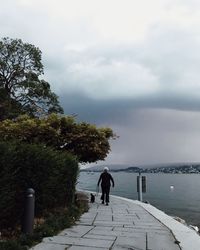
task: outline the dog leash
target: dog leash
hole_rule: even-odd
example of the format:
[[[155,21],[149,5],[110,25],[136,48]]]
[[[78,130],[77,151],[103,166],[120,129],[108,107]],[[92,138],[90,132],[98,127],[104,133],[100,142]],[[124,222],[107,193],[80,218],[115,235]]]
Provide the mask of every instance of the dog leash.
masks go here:
[[[99,192],[99,186],[97,184],[96,188],[96,192],[95,196],[98,196]]]

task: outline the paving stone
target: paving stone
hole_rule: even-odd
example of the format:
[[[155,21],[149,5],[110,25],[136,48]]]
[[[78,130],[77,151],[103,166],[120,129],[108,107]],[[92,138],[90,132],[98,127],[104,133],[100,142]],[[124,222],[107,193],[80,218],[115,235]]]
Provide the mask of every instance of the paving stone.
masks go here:
[[[110,222],[106,221],[95,221],[93,224],[93,225],[98,226],[106,226],[104,227],[109,226],[119,226],[123,227],[124,225],[128,226],[133,225],[133,222],[127,223],[129,222],[120,222],[108,221]]]
[[[93,212],[91,208],[90,211],[91,212],[86,212],[80,216],[83,217],[95,217],[97,213],[97,207]]]
[[[162,250],[180,250],[179,246],[176,244],[175,243],[175,239],[171,236],[173,235],[167,234],[163,235],[159,234],[152,233],[152,232],[147,234],[147,249],[152,250],[160,250],[162,245]]]
[[[71,246],[69,245],[65,245],[53,244],[41,243],[30,249],[31,250],[64,250],[69,248]]]
[[[97,239],[110,240],[114,241],[116,238],[116,236],[109,235],[95,234],[91,234],[89,233],[83,236],[85,237],[82,238],[93,239]]]
[[[134,223],[135,224],[134,220],[129,218],[117,217],[113,217],[113,221],[116,222],[124,222],[125,224],[129,223],[127,224],[133,224]]]
[[[77,225],[75,226],[74,226],[70,228],[64,230],[60,233],[57,235],[66,236],[81,237],[91,230],[91,229],[95,227],[93,226],[81,225]]]
[[[167,230],[163,230],[165,229],[161,230],[160,229],[158,230],[153,229],[155,230],[150,229],[152,228],[148,228],[132,227],[126,227],[122,228],[120,227],[116,227],[112,230],[115,231],[125,232],[129,233],[127,232],[134,234],[136,232],[153,232],[151,231],[155,232],[159,232],[160,234],[162,233],[166,234],[165,233],[170,231]]]
[[[92,240],[85,238],[79,238],[64,236],[53,236],[55,237],[51,237],[45,238],[44,237],[43,242],[49,243],[60,244],[73,245],[93,247],[99,247],[110,248],[113,243],[113,241],[109,240],[100,239]]]
[[[139,225],[141,224],[137,224],[133,226],[136,228],[139,227],[137,228],[142,228],[146,229],[144,228],[148,229],[151,228],[153,230],[163,230],[167,231],[166,227],[165,227],[161,225],[160,226],[151,224],[152,225],[145,225],[143,224]]]
[[[97,213],[87,214],[89,213],[83,215],[79,218],[82,219],[87,219],[94,220],[97,215]]]
[[[109,231],[113,230],[114,227],[112,226],[108,227],[110,226],[105,227],[103,226],[94,226],[93,229],[102,230],[106,231],[104,230]]]
[[[134,237],[136,236],[128,237],[123,237],[119,236],[121,237],[117,237],[117,239],[114,244],[112,249],[131,249],[142,250],[146,250],[146,238],[142,236],[140,237]],[[154,250],[156,249],[151,249]]]
[[[167,228],[165,226],[160,223],[156,222],[158,223],[150,222],[141,221],[140,224],[137,220],[137,222],[135,222],[136,227],[138,225],[139,226],[150,227],[154,226],[153,227],[163,228]]]
[[[83,246],[79,246],[73,245],[75,246],[72,246],[66,250],[109,250],[109,248],[105,248],[91,247],[85,246],[87,247]]]
[[[113,245],[112,250],[144,250],[141,248],[134,248],[127,246],[114,246]],[[145,248],[145,250],[146,250],[146,249]]]
[[[90,235],[98,235],[102,237],[105,236],[113,236],[117,237],[120,236],[133,237],[133,235],[136,236],[140,237],[140,236],[144,237],[146,236],[146,232],[142,231],[138,232],[139,231],[129,232],[124,231],[126,232],[120,231],[112,231],[106,232],[102,230],[94,230],[90,231],[87,235],[89,236]]]
[[[110,214],[98,213],[97,218],[96,216],[95,220],[105,220],[103,221],[108,220],[112,220],[113,214]]]
[[[92,226],[94,221],[94,220],[80,219],[78,223],[81,225]]]

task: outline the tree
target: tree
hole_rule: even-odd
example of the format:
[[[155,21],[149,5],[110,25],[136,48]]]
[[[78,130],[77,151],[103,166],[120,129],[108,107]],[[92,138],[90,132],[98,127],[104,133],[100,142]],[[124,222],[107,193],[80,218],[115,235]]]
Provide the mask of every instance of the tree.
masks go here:
[[[11,118],[16,117],[19,113],[20,115],[21,109],[22,108],[20,104],[21,103],[19,103],[13,99],[10,98],[7,94],[5,90],[6,89],[0,89],[0,120],[3,120],[7,118]]]
[[[57,95],[51,91],[49,83],[39,78],[43,73],[43,66],[41,62],[41,51],[33,45],[27,43],[23,43],[22,40],[18,39],[3,38],[0,42],[0,110],[1,120],[5,118],[5,112],[8,118],[14,117],[18,114],[27,113],[32,116],[38,116],[42,114],[48,114],[53,112],[58,113],[62,113],[63,111],[59,104]]]
[[[31,118],[27,116],[23,116],[19,117],[13,121],[8,119],[0,122],[0,139],[7,141],[8,140],[16,140],[30,143],[35,144],[40,144],[42,143],[47,146],[53,147],[54,149],[66,151],[71,153],[78,158],[79,162],[86,163],[95,162],[99,160],[104,160],[110,151],[110,147],[109,140],[117,137],[110,128],[98,128],[94,125],[89,124],[84,122],[78,124],[73,117],[69,116],[59,116],[55,114],[52,114],[47,117],[39,118]]]

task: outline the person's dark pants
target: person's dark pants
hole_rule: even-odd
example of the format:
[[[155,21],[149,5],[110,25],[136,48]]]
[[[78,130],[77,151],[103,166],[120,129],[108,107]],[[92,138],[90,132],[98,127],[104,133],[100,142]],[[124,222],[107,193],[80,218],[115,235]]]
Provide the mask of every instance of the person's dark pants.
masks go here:
[[[108,186],[101,186],[102,190],[102,201],[103,203],[105,199],[106,203],[109,203],[109,199],[110,185]]]

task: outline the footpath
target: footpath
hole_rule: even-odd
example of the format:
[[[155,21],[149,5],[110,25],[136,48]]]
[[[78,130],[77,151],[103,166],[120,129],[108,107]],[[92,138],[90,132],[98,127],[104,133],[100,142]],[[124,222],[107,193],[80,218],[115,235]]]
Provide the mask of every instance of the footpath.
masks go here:
[[[30,249],[32,250],[112,250],[181,250],[200,250],[200,236],[193,230],[177,221],[151,205],[115,196],[111,196],[109,206],[102,205],[100,201],[100,195],[96,199],[95,203],[90,203],[90,208],[88,212],[82,215],[79,221],[72,227],[63,231],[56,236],[44,238],[42,243],[41,243]]]

